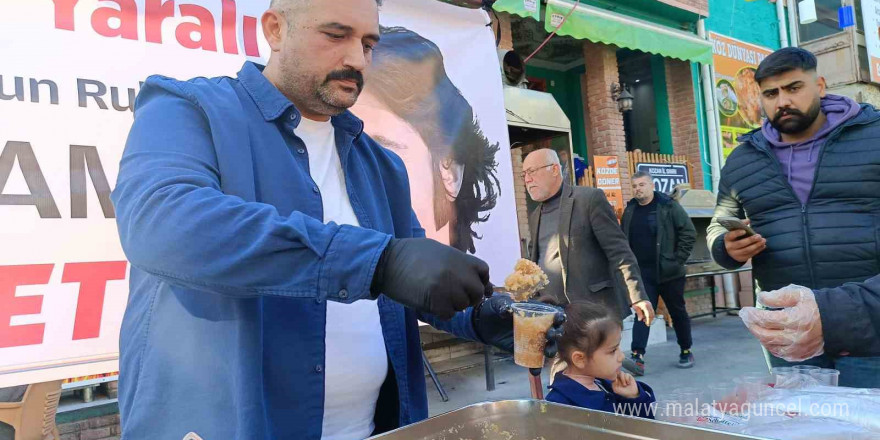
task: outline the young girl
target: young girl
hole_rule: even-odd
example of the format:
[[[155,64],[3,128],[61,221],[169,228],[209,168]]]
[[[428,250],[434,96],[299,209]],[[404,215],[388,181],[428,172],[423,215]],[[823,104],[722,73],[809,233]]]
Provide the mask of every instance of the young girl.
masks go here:
[[[564,333],[558,341],[559,356],[568,366],[556,375],[550,387],[551,391],[546,397],[547,401],[621,414],[653,419],[651,405],[655,400],[653,391],[648,385],[637,381],[629,374],[620,370],[624,356],[620,348],[622,324],[610,310],[601,305],[588,303],[573,303],[566,307],[566,321],[563,327]]]

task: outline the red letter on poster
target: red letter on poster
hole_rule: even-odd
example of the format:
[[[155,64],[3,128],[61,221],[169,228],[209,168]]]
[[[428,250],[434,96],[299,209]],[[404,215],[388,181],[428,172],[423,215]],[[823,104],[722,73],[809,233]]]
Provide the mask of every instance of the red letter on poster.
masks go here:
[[[158,43],[162,43],[162,23],[167,18],[174,17],[175,13],[175,4],[173,0],[166,1],[160,0],[146,0],[145,9],[145,38],[147,42]]]
[[[53,0],[55,7],[55,28],[60,29],[73,31],[75,30],[74,17],[74,8],[79,0]]]
[[[41,313],[43,296],[29,296],[19,297],[15,296],[17,286],[26,285],[39,285],[48,283],[54,266],[53,264],[44,264],[41,265],[0,266],[0,348],[41,344],[43,340],[45,323],[11,326],[11,317],[18,315],[28,315]]]
[[[238,43],[236,35],[237,21],[237,12],[235,0],[222,0],[221,32],[224,52],[228,54],[238,54]]]
[[[179,43],[183,46],[190,49],[201,49],[209,51],[217,51],[215,24],[214,18],[210,11],[200,6],[194,5],[180,5],[179,8],[182,16],[191,17],[198,19],[198,24],[187,22],[180,23],[176,30],[176,37]],[[199,37],[198,42],[192,38],[192,33],[198,33]]]
[[[91,19],[91,23],[94,30],[99,34],[106,37],[121,37],[125,39],[138,40],[138,31],[137,27],[138,13],[137,6],[133,0],[112,0],[120,6],[119,10],[108,7],[99,8],[93,12]],[[120,21],[119,27],[115,28],[110,25],[110,19],[115,18]]]
[[[108,262],[70,263],[65,264],[64,271],[62,277],[62,283],[80,283],[73,333],[73,340],[79,340],[99,337],[107,281],[125,279],[127,265],[126,261]]]

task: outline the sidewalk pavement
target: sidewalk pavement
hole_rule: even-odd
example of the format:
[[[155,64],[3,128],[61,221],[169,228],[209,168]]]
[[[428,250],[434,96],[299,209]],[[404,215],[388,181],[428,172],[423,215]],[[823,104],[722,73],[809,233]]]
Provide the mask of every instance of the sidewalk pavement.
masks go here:
[[[659,397],[678,388],[685,387],[705,388],[711,383],[729,381],[742,374],[767,371],[767,367],[759,343],[747,330],[738,317],[719,312],[718,318],[706,317],[692,321],[693,347],[696,363],[692,369],[680,369],[676,367],[679,351],[672,328],[667,328],[667,342],[650,346],[646,355],[646,374],[638,379],[650,385]],[[510,355],[496,355],[495,372],[496,390],[487,392],[482,355],[474,355],[470,368],[439,374],[439,379],[449,396],[449,402],[443,402],[430,378],[426,376],[430,416],[436,416],[472,404],[485,401],[530,398],[527,370],[514,364]],[[546,387],[549,382],[549,369],[545,368],[542,378]],[[441,362],[434,365],[435,369],[442,371],[450,366]],[[630,347],[622,347],[628,355]]]

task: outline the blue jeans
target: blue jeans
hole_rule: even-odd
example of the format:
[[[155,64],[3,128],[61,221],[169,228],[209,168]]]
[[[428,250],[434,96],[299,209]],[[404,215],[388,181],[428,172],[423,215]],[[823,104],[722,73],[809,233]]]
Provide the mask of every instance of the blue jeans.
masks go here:
[[[774,367],[800,365],[811,365],[823,368],[832,368],[840,371],[839,386],[859,388],[880,388],[880,357],[832,357],[825,354],[800,362],[789,362],[775,356],[762,347],[769,367]]]

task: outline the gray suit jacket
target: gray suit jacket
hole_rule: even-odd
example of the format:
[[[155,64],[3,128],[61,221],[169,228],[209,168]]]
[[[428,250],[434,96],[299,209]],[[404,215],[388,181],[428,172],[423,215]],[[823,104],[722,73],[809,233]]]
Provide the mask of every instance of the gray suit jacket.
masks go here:
[[[629,306],[638,301],[648,299],[643,286],[637,261],[621,228],[611,206],[602,190],[585,187],[572,187],[564,182],[560,203],[559,244],[562,263],[565,298],[550,298],[544,293],[538,296],[538,300],[564,305],[571,302],[600,301],[624,317],[630,314]],[[541,205],[530,214],[530,260],[537,262],[538,230],[541,218]]]

